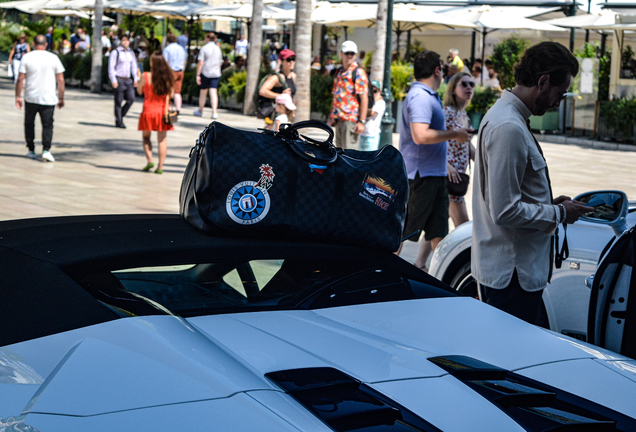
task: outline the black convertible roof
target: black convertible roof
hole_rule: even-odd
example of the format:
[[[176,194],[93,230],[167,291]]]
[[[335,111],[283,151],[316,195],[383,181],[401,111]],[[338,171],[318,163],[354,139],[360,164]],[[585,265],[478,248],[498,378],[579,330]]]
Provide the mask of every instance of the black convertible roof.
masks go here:
[[[29,219],[0,222],[0,314],[3,323],[0,333],[1,346],[104,322],[119,318],[113,312],[104,306],[74,281],[96,272],[148,266],[203,263],[223,260],[232,261],[290,257],[302,259],[354,259],[387,264],[416,279],[425,279],[430,285],[448,289],[446,285],[421,272],[392,253],[346,246],[283,240],[267,240],[243,237],[209,236],[194,229],[178,215],[106,215]]]

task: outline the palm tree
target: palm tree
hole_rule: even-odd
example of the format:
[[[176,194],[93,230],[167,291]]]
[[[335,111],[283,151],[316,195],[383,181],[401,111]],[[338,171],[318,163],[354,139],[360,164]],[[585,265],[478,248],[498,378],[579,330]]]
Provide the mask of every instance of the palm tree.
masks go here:
[[[96,93],[100,93],[101,91],[102,47],[101,40],[101,35],[103,11],[103,4],[102,0],[95,0],[94,19],[92,46],[93,52],[92,57],[91,80],[91,92]]]
[[[312,6],[312,0],[297,0],[296,5],[296,22],[294,30],[295,38],[293,46],[296,54],[296,60],[295,71],[297,76],[295,84],[296,88],[295,103],[297,107],[295,118],[296,121],[309,120],[311,108],[310,95],[311,51],[311,40],[312,24],[311,20]]]
[[[249,29],[249,46],[247,60],[247,72],[244,104],[243,113],[246,115],[253,115],[256,108],[254,103],[255,95],[258,90],[259,70],[260,72],[262,46],[263,0],[253,0],[253,11],[251,23]]]
[[[377,80],[382,83],[384,75],[384,70],[386,43],[387,19],[388,0],[378,0],[378,7],[376,23],[375,24],[376,28],[374,53],[371,66],[371,79]]]

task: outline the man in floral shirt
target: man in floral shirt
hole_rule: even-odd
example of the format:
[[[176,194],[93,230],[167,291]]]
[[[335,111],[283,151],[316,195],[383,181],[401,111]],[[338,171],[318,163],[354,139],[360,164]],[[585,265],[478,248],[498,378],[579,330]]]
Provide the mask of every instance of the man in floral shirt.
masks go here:
[[[368,106],[369,81],[365,71],[355,62],[358,50],[356,43],[348,40],[341,45],[341,57],[343,66],[338,71],[334,80],[332,108],[328,124],[336,127],[336,145],[341,148],[358,149],[358,135],[364,132]]]

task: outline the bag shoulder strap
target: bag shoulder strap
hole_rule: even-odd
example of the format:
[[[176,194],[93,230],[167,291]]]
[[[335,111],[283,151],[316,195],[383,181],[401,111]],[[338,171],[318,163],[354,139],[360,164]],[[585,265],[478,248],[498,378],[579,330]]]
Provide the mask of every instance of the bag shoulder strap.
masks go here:
[[[281,73],[277,72],[276,73],[277,77],[278,77],[281,84],[284,90],[288,88],[287,84],[286,79],[284,79]]]

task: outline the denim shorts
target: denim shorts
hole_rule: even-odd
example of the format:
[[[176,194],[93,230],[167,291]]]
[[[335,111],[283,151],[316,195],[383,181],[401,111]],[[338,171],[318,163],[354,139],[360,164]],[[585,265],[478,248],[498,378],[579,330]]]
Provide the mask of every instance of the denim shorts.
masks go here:
[[[375,136],[363,136],[361,135],[359,139],[359,150],[364,151],[374,151],[378,149],[380,136],[379,135]]]
[[[200,89],[202,90],[211,88],[216,89],[217,89],[220,77],[213,78],[209,78],[202,74],[201,75],[201,82]]]

